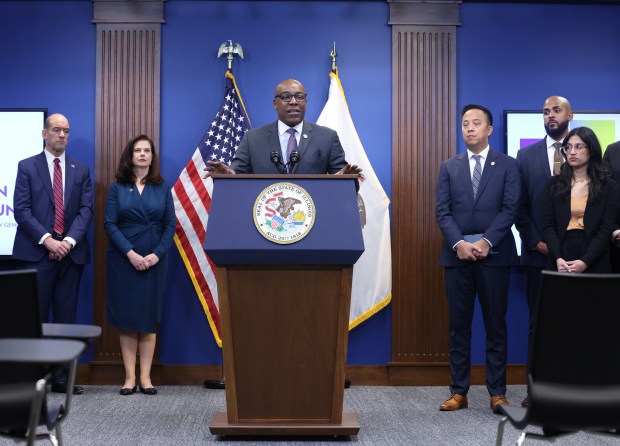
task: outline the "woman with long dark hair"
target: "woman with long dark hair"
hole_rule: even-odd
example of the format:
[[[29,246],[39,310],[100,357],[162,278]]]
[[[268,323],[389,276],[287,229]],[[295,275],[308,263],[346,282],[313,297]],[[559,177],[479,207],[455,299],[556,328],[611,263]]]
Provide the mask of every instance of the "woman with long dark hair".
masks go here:
[[[589,127],[579,127],[570,131],[563,142],[563,150],[566,161],[562,166],[560,174],[554,177],[547,183],[543,199],[542,220],[544,238],[549,250],[548,269],[563,272],[581,273],[585,271],[589,273],[606,273],[611,272],[609,253],[609,244],[614,227],[619,205],[616,183],[611,179],[611,173],[602,159],[602,152],[600,144],[594,132]]]
[[[157,392],[151,381],[150,372],[156,344],[156,327],[161,320],[166,264],[166,253],[172,244],[176,223],[174,207],[170,188],[160,175],[159,162],[153,141],[145,135],[140,135],[128,142],[121,155],[116,175],[116,182],[111,185],[106,203],[104,227],[109,239],[106,264],[106,288],[108,317],[109,323],[120,330],[120,343],[125,371],[125,381],[120,391],[120,395],[131,395],[140,387],[141,393],[154,396]],[[140,360],[140,380],[136,379],[136,364],[138,351]]]

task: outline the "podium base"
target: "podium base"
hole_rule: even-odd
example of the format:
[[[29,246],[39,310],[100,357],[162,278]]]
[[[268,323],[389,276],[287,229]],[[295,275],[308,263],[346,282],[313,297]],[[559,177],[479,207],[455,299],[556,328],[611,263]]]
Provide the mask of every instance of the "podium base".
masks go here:
[[[268,423],[263,422],[259,423],[229,423],[225,412],[220,412],[215,414],[209,426],[210,432],[214,435],[257,436],[277,436],[281,435],[288,436],[344,436],[357,435],[360,429],[359,421],[356,413],[343,413],[342,419],[342,423],[338,424],[325,423],[323,424],[297,422],[293,423],[278,422]]]

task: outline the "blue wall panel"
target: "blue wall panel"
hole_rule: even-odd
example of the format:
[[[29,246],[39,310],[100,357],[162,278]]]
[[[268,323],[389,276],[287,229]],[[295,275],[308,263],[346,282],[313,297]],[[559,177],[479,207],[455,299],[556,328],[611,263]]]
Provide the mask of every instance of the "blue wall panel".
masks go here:
[[[272,104],[274,86],[283,78],[294,77],[304,83],[309,94],[306,118],[316,120],[327,98],[331,63],[329,52],[336,41],[340,74],[354,122],[372,164],[386,192],[391,196],[391,32],[388,22],[388,3],[378,2],[333,1],[325,2],[279,1],[265,2],[168,0],[164,5],[166,22],[162,26],[162,70],[161,151],[164,178],[172,185],[186,164],[222,101],[226,61],[216,57],[220,43],[230,39],[243,45],[245,60],[235,60],[233,69],[253,126],[261,126],[276,119]],[[502,113],[503,109],[538,109],[549,94],[561,94],[570,99],[575,109],[618,109],[620,104],[619,59],[620,29],[616,24],[620,6],[606,6],[466,3],[461,6],[461,24],[457,31],[457,67],[458,107],[471,102],[484,104],[493,111],[496,121],[491,146],[504,151]],[[0,40],[5,43],[0,64],[0,107],[42,107],[68,115],[73,132],[68,150],[94,169],[95,69],[95,26],[92,22],[93,3],[88,0],[67,1],[0,1]],[[170,254],[164,318],[159,337],[161,361],[174,364],[221,364],[221,350],[215,345],[207,321],[175,247]],[[391,359],[391,306],[349,332],[348,364],[386,364]],[[508,319],[509,331],[509,363],[523,363],[526,357],[527,315],[521,271],[516,267],[512,279]],[[78,310],[79,322],[92,323],[93,264],[85,269]],[[478,310],[474,321],[473,362],[484,363],[484,329]],[[459,132],[458,151],[465,150]],[[540,136],[544,135],[541,117]]]

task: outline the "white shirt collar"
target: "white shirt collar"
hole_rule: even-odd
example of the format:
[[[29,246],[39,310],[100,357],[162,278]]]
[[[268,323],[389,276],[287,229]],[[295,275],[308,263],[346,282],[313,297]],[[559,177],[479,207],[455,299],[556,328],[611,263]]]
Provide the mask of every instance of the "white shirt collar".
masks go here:
[[[547,150],[551,149],[555,150],[554,144],[557,142],[562,143],[562,141],[556,141],[552,138],[547,135],[546,138]]]
[[[278,134],[281,136],[291,127],[279,120],[278,121]],[[300,123],[293,127],[297,132],[298,135],[300,135],[302,131],[303,127],[303,119]]]
[[[46,158],[48,164],[53,165],[55,157],[52,153],[51,154],[48,150],[44,149],[44,151]],[[59,157],[61,166],[64,166],[66,157],[65,158],[65,153],[63,150],[63,152]]]
[[[488,157],[488,153],[490,149],[490,146],[488,145],[478,154],[481,155],[482,159],[486,159]],[[468,159],[471,159],[473,155],[475,155],[476,154],[469,149],[467,149]]]

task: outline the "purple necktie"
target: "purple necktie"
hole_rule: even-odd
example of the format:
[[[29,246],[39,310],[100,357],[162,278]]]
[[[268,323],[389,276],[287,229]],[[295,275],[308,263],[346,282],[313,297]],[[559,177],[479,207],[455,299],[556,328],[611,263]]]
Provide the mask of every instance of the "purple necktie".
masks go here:
[[[287,131],[290,135],[287,145],[287,149],[286,154],[287,162],[290,162],[290,158],[293,151],[297,150],[297,141],[295,137],[296,131],[294,128],[289,128]]]

